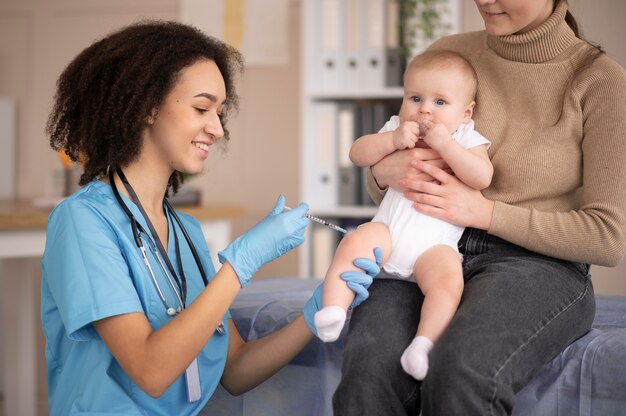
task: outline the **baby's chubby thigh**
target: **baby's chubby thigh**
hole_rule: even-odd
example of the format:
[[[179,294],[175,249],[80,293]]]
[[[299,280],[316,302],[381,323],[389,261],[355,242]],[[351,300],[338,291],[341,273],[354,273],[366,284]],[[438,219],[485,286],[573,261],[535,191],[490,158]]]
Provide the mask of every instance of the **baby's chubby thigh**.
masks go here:
[[[358,257],[367,258],[375,260],[373,252],[374,248],[379,247],[382,252],[382,264],[384,265],[388,258],[391,252],[391,237],[389,229],[387,225],[381,222],[369,222],[361,225],[355,230],[345,235],[338,246],[338,250],[342,250],[353,255],[352,261]],[[355,266],[354,270],[358,270]]]
[[[348,288],[345,282],[340,278],[340,274],[349,271],[363,271],[358,268],[353,263],[356,258],[367,258],[375,261],[373,249],[380,246],[383,257],[383,265],[389,256],[391,248],[391,240],[388,228],[385,224],[377,222],[370,222],[360,226],[354,231],[350,232],[343,237],[339,244],[332,262],[326,274],[323,290],[323,306],[337,305],[347,310],[354,297],[354,292]]]
[[[437,244],[423,252],[418,258],[414,265],[413,274],[421,290],[426,296],[434,290],[447,294],[451,298],[458,303],[464,287],[462,264],[458,251],[451,246],[446,244]]]
[[[347,235],[341,240],[332,263],[326,275],[322,292],[322,308],[314,316],[314,324],[318,337],[325,342],[332,342],[337,340],[345,323],[348,309],[354,298],[354,293],[340,277],[341,273],[353,270],[361,271],[353,263],[356,258],[367,258],[375,260],[373,250],[377,247],[381,248],[384,262],[389,255],[391,243],[388,227],[384,224],[371,222],[363,225]]]

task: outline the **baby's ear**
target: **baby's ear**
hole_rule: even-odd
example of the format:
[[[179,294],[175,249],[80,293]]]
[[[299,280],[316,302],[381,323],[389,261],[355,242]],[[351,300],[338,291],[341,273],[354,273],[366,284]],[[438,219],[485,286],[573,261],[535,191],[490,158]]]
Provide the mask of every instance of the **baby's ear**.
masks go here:
[[[475,106],[475,101],[472,101],[472,102],[468,104],[465,110],[464,115],[464,122],[466,123],[470,121],[472,117],[473,113],[473,110]]]

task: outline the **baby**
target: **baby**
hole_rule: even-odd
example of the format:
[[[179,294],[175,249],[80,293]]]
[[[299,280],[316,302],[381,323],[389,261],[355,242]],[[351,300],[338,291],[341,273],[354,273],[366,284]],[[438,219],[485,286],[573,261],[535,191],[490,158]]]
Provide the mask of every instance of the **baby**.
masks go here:
[[[428,355],[433,345],[449,324],[458,306],[463,289],[463,273],[457,244],[463,232],[463,228],[417,212],[399,189],[389,189],[372,221],[363,225],[343,238],[326,275],[323,290],[323,308],[315,314],[314,321],[319,337],[327,343],[338,339],[346,319],[346,311],[355,295],[339,277],[339,273],[349,270],[355,257],[371,256],[373,247],[381,247],[383,256],[383,269],[400,279],[408,279],[413,276],[425,297],[416,336],[401,356],[402,369],[419,381],[426,376],[428,369]],[[393,116],[378,133],[362,136],[355,141],[350,152],[351,161],[360,167],[371,166],[396,150],[418,147],[429,147],[436,150],[457,178],[474,189],[482,190],[490,184],[493,172],[487,150],[490,142],[474,130],[472,118],[477,84],[476,75],[470,63],[458,54],[448,51],[428,51],[413,58],[408,65],[404,75],[404,95],[399,116]]]

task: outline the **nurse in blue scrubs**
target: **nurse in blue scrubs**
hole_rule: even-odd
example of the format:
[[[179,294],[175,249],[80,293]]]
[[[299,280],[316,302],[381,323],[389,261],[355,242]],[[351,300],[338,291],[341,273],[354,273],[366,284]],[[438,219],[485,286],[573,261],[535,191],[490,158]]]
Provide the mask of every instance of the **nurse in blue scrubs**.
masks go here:
[[[190,415],[200,412],[219,382],[233,394],[240,394],[258,385],[290,361],[314,336],[311,319],[321,303],[320,287],[306,304],[303,315],[273,335],[245,344],[229,317],[228,308],[259,267],[302,243],[307,221],[305,203],[287,212],[281,196],[269,215],[218,254],[222,266],[216,273],[197,220],[172,209],[165,196],[178,188],[181,173],[199,173],[215,143],[229,138],[225,120],[238,104],[233,78],[242,68],[242,58],[236,50],[188,26],[171,22],[143,22],[124,28],[87,47],[68,65],[58,81],[55,103],[46,128],[53,149],[64,152],[84,166],[80,190],[56,207],[50,215],[43,263],[41,315],[45,337],[50,414],[147,415]],[[358,259],[355,269],[344,274],[344,280],[357,294],[354,306],[364,299],[380,262],[376,254],[374,260]]]

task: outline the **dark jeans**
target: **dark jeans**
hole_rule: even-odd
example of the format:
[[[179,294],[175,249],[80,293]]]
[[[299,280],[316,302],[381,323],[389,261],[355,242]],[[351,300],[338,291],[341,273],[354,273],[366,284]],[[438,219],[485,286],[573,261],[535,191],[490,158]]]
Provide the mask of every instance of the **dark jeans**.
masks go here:
[[[402,371],[399,357],[415,335],[423,297],[416,284],[377,277],[370,288],[370,297],[353,311],[344,350],[342,378],[333,398],[334,416],[357,415],[418,415],[421,409],[423,416],[442,415],[511,415],[516,394],[541,368],[572,342],[590,330],[595,313],[595,300],[587,264],[563,261],[537,254],[476,229],[467,229],[459,243],[460,252],[464,255],[463,263],[465,287],[461,302],[455,317],[430,354],[428,375],[421,384]]]

